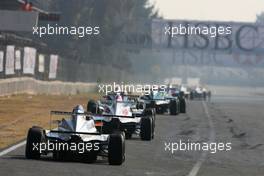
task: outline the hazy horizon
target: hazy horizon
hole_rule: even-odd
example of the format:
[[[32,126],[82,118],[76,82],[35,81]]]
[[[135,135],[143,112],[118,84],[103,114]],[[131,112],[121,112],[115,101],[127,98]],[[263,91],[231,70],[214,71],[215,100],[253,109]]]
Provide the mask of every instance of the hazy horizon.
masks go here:
[[[177,0],[150,0],[151,3],[155,3],[155,7],[159,10],[159,14],[166,19],[182,19],[191,20],[226,21],[252,22],[256,21],[256,15],[264,11],[264,1],[258,0],[242,0],[244,1],[236,0],[231,1],[227,0],[218,1],[206,0],[199,0],[201,1],[193,0],[187,0],[183,1]]]

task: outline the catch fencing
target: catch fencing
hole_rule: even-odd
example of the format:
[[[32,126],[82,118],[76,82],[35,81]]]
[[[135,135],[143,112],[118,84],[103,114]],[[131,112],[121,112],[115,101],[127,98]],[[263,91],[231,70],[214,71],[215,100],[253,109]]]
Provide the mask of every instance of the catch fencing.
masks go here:
[[[32,77],[38,80],[52,81],[57,80],[69,82],[96,82],[105,81],[103,82],[120,81],[129,80],[129,73],[124,69],[115,67],[110,64],[86,63],[79,63],[78,60],[66,58],[57,54],[46,52],[42,52],[35,48],[27,46],[23,47],[15,45],[0,45],[0,79],[15,78],[27,76],[28,77]]]
[[[43,43],[37,42],[27,38],[20,37],[14,34],[0,33],[0,95],[6,95],[20,93],[34,93],[57,94],[66,94],[85,93],[94,90],[96,83],[104,82],[107,83],[114,81],[120,82],[129,80],[131,76],[125,69],[119,68],[107,63],[106,64],[98,63],[80,63],[77,58],[72,58],[68,56],[63,56],[53,51]]]

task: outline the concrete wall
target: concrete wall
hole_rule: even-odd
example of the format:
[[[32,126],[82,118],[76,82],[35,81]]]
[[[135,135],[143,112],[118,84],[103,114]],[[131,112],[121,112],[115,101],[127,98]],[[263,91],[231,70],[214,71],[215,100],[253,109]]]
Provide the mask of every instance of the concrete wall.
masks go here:
[[[74,83],[69,82],[53,81],[52,82],[36,80],[33,78],[21,77],[23,78],[13,78],[0,80],[0,96],[1,96],[24,93],[37,94],[47,94],[51,95],[68,94],[75,94],[82,93],[95,92],[97,89],[97,83],[82,83],[78,82]]]

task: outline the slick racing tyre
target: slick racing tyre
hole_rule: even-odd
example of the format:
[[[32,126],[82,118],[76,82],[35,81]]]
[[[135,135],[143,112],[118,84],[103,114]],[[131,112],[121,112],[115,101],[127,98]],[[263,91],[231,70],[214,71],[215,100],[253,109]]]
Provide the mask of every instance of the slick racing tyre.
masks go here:
[[[95,114],[96,112],[97,114],[97,107],[98,109],[97,104],[95,100],[89,100],[87,104],[87,112],[90,112]]]
[[[180,98],[180,113],[186,113],[186,101],[183,97],[181,100]]]
[[[178,104],[176,100],[171,100],[169,106],[170,115],[177,115],[179,110],[178,109]]]
[[[31,128],[30,128],[27,135],[27,139],[26,146],[25,155],[27,159],[39,159],[41,154],[39,148],[34,148],[35,145],[39,145],[38,146],[43,142],[45,142],[45,134],[43,129],[39,127],[33,127]]]
[[[125,159],[125,141],[124,136],[120,133],[112,133],[114,134],[110,134],[108,148],[108,161],[110,165],[121,165]]]
[[[155,111],[155,109],[151,108],[153,109],[145,109],[144,112],[144,116],[151,117],[152,119],[152,134],[153,132],[152,138],[153,140],[154,136],[155,122],[156,118]]]
[[[152,139],[153,137],[153,129],[152,118],[150,117],[144,117],[141,119],[140,132],[140,136],[142,140],[146,140],[148,141]]]

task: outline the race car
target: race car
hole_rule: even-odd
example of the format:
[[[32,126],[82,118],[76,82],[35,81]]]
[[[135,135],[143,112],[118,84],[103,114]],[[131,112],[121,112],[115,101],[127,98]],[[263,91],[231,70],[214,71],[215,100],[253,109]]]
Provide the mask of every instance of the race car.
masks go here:
[[[184,98],[179,96],[177,93],[173,93],[172,89],[166,89],[168,90],[163,90],[153,91],[148,95],[141,96],[140,99],[142,101],[148,106],[146,107],[151,107],[155,108],[157,114],[163,114],[169,112],[171,116],[172,115],[176,115],[180,113],[185,113],[186,111],[186,107],[185,100]]]
[[[98,114],[96,118],[98,122],[97,126],[103,130],[103,132],[110,133],[118,129],[124,132],[126,139],[130,139],[132,136],[134,134],[138,136],[143,140],[151,140],[154,138],[155,120],[155,111],[152,109],[147,109],[144,105],[140,104],[136,101],[136,96],[123,95],[121,99],[118,94],[116,94],[114,99],[107,97],[103,100],[97,101],[89,100],[87,104],[87,111],[90,112],[96,113]],[[99,123],[102,121],[104,123]]]
[[[209,91],[207,91],[207,89],[203,87],[198,86],[194,88],[193,88],[190,93],[190,100],[205,100],[209,97],[211,97],[211,92]]]
[[[97,156],[107,157],[110,165],[120,165],[124,162],[125,158],[125,140],[124,135],[121,131],[116,131],[110,134],[108,133],[104,133],[96,128],[95,123],[94,116],[89,113],[85,113],[83,108],[80,104],[74,108],[72,112],[51,111],[51,116],[65,116],[68,118],[62,118],[62,120],[55,120],[56,124],[57,122],[56,128],[52,128],[48,130],[44,130],[43,128],[34,126],[28,130],[25,154],[26,158],[31,159],[39,159],[42,155],[46,155],[52,153],[54,159],[59,161],[78,160],[89,163],[93,163],[97,160]]]
[[[191,90],[187,87],[183,85],[181,85],[180,88],[180,92],[182,92],[182,96],[183,94],[184,98],[189,99],[190,97],[190,91],[188,90]]]
[[[186,97],[188,97],[188,92],[186,88],[182,86],[180,87],[168,87],[167,90],[168,98],[171,99],[171,97],[177,98],[179,101],[179,112],[182,113],[186,113]]]

